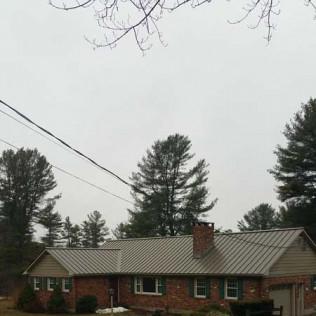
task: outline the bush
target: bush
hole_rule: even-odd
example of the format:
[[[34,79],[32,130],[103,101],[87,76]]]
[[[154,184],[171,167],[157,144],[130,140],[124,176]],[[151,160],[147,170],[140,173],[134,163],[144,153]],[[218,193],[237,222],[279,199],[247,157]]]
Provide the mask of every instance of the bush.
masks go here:
[[[62,294],[62,292],[60,286],[56,286],[52,294],[47,303],[47,311],[50,313],[58,314],[59,313],[65,313],[67,312],[67,308],[65,300]]]
[[[241,301],[231,302],[230,305],[230,309],[233,316],[246,316],[246,312],[248,311],[253,312],[262,312],[261,316],[270,316],[272,315],[273,305],[273,300],[267,300],[245,301]]]
[[[96,296],[91,295],[87,295],[79,298],[76,303],[76,313],[94,313],[97,307],[97,300]]]
[[[45,311],[45,310],[41,304],[36,298],[35,300],[30,302],[26,304],[25,305],[23,309],[24,312],[33,313],[31,314],[40,313],[44,313]]]
[[[210,313],[216,311],[224,314],[228,314],[229,312],[226,308],[218,304],[213,303],[213,304],[206,305],[201,307],[198,311],[204,313]]]
[[[25,312],[32,313],[41,313],[45,311],[43,307],[38,300],[37,301],[36,295],[32,287],[28,284],[23,288],[23,289],[18,297],[17,304],[17,308]]]
[[[21,310],[24,310],[24,308],[26,305],[31,303],[35,301],[36,300],[36,296],[34,291],[30,284],[27,284],[23,289],[19,295],[18,297],[17,304],[17,308]]]

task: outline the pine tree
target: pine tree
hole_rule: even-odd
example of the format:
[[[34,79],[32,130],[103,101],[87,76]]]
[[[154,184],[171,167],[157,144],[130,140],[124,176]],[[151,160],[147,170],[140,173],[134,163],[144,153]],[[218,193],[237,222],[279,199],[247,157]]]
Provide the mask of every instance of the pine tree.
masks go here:
[[[240,231],[264,230],[276,228],[280,227],[281,224],[280,219],[280,215],[270,204],[262,203],[256,207],[246,213],[243,217],[243,219],[238,222],[238,227]]]
[[[16,151],[10,150],[3,151],[0,160],[0,224],[1,228],[0,247],[0,283],[5,284],[9,284],[8,280],[13,281],[38,254],[41,249],[41,245],[32,241],[34,229],[33,228],[37,213],[45,200],[46,195],[57,186],[53,174],[51,165],[47,162],[46,158],[35,149],[21,149]]]
[[[47,231],[45,235],[46,236],[41,237],[42,242],[45,243],[46,246],[51,247],[55,246],[60,243],[61,235],[60,235],[62,230],[63,224],[61,216],[57,211],[53,211],[56,203],[56,198],[53,199],[49,200],[45,208],[39,213],[38,218],[38,223],[42,225]]]
[[[157,140],[138,164],[138,171],[133,173],[131,178],[132,182],[132,192],[135,202],[134,210],[129,210],[130,217],[128,224],[120,224],[117,233],[123,232],[125,237],[159,236],[187,234],[191,232],[191,223],[204,217],[208,211],[212,209],[217,201],[208,202],[209,191],[206,185],[208,178],[208,165],[204,159],[200,160],[194,165],[190,164],[194,156],[191,152],[191,141],[185,136],[176,134],[169,136],[166,140]]]
[[[84,247],[90,247],[95,248],[99,247],[100,243],[104,242],[105,240],[105,236],[109,234],[109,229],[105,226],[106,223],[104,219],[102,219],[102,214],[98,211],[94,211],[87,215],[88,219],[83,222],[82,227],[82,243]]]
[[[287,226],[304,226],[308,230],[312,237],[316,239],[316,148],[316,99],[310,99],[307,103],[302,105],[301,110],[295,114],[291,122],[286,125],[284,134],[288,143],[284,147],[278,146],[275,152],[277,156],[277,163],[274,168],[270,171],[278,182],[278,189],[279,199],[287,205],[283,209],[282,216]]]
[[[80,229],[79,225],[73,225],[71,221],[70,220],[69,216],[67,216],[63,224],[63,229],[61,232],[61,239],[64,240],[65,240],[66,246],[66,247],[70,248],[79,247],[80,245]]]

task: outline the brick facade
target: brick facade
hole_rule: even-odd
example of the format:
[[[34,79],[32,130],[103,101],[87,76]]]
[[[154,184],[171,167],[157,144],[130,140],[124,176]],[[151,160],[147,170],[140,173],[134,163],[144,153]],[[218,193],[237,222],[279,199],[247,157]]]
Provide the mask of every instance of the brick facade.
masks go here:
[[[73,278],[73,285],[71,290],[67,293],[62,293],[66,301],[67,305],[69,309],[75,309],[75,303],[78,298],[82,296],[89,295],[95,295],[97,298],[98,304],[101,308],[109,305],[108,284],[108,279],[104,276],[92,276],[90,277],[77,277]],[[51,291],[40,290],[36,292],[37,297],[45,309],[49,299],[52,293]]]
[[[118,295],[119,305],[126,305],[131,307],[151,310],[160,309],[166,309],[172,311],[191,310],[195,310],[204,305],[215,303],[228,307],[229,301],[221,298],[220,287],[220,278],[211,278],[210,287],[210,298],[195,298],[190,296],[188,284],[189,282],[189,277],[166,277],[166,295],[134,294],[132,287],[132,276],[118,276]],[[243,278],[243,300],[252,300],[269,297],[269,291],[276,285],[281,285],[304,284],[305,294],[304,300],[305,302],[305,309],[311,309],[316,303],[316,292],[311,287],[311,276],[293,276],[289,277],[251,278]],[[96,295],[99,307],[109,307],[110,302],[108,290],[110,286],[109,278],[105,276],[98,276],[90,277],[75,277],[73,281],[73,286],[72,290],[64,295],[69,308],[74,309],[76,300],[80,297],[86,295]],[[45,307],[52,292],[47,291],[37,291],[38,297]],[[298,296],[298,290],[296,287],[296,296]]]
[[[119,277],[120,289],[120,303],[137,308],[159,309],[180,310],[195,310],[200,308],[201,306],[213,303],[217,303],[228,308],[229,301],[220,298],[220,283],[219,279],[213,278],[211,279],[210,292],[210,298],[195,298],[190,296],[189,292],[188,283],[189,279],[186,277],[173,277],[166,278],[166,295],[149,295],[133,294],[131,287],[131,277]],[[261,292],[261,283],[259,279],[244,279],[244,299],[256,299],[260,298]]]

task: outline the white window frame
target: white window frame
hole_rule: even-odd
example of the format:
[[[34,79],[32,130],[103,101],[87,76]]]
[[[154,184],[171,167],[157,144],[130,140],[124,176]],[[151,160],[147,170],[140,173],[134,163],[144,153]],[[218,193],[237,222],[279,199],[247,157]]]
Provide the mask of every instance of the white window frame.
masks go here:
[[[159,288],[163,286],[162,285],[161,278],[157,278],[151,277],[150,276],[147,278],[154,278],[155,280],[155,292],[144,292],[143,289],[143,277],[135,277],[134,280],[134,292],[135,294],[146,295],[152,295],[161,296],[162,294],[163,293],[159,293]]]
[[[33,281],[33,285],[34,291],[39,291],[41,286],[41,281],[40,277],[34,277]],[[37,283],[39,283],[39,287],[37,287]]]
[[[62,291],[66,293],[70,292],[70,289],[66,289],[65,284],[66,286],[66,281],[68,281],[70,285],[70,283],[71,283],[69,278],[63,278],[62,281]]]
[[[207,292],[207,284],[206,279],[200,279],[196,278],[195,280],[194,278],[194,297],[197,298],[206,298]],[[198,281],[202,281],[204,282],[204,286],[205,294],[203,295],[198,295],[198,287],[201,288],[201,286],[198,286]]]
[[[56,285],[56,278],[50,277],[48,277],[47,280],[47,290],[50,291],[54,291],[54,288]],[[51,286],[51,282],[49,282],[53,279],[55,279],[54,287],[52,287]]]
[[[228,278],[230,279],[225,279],[225,299],[236,300],[238,300],[238,296],[239,288],[238,279],[232,278]],[[236,296],[234,297],[228,296],[228,289],[232,290],[236,290]],[[236,287],[228,287],[228,282],[230,281],[232,281],[236,282]]]

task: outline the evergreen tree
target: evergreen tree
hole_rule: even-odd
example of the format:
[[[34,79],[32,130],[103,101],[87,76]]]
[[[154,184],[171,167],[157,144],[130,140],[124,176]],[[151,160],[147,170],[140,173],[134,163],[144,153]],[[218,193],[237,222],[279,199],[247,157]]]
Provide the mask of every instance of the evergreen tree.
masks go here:
[[[132,182],[132,192],[135,202],[134,210],[129,210],[130,217],[128,224],[120,224],[118,229],[124,232],[124,237],[159,236],[187,234],[191,232],[191,223],[204,217],[208,211],[212,209],[217,200],[208,203],[209,191],[206,186],[209,172],[207,169],[208,165],[204,159],[200,160],[194,165],[190,167],[189,164],[194,156],[191,152],[191,141],[185,136],[176,134],[169,136],[166,140],[157,140],[138,164],[138,171],[133,173],[131,178]]]
[[[105,236],[109,234],[109,229],[105,226],[106,223],[104,219],[102,219],[102,214],[98,211],[94,211],[87,215],[88,219],[83,222],[82,227],[82,243],[84,247],[90,247],[95,248],[99,247],[100,243],[104,242],[105,240]]]
[[[80,229],[79,225],[73,225],[70,220],[69,216],[67,216],[63,224],[63,229],[61,233],[61,239],[66,241],[66,247],[70,248],[79,247],[80,245]]]
[[[51,247],[55,246],[59,243],[60,243],[61,236],[60,235],[62,230],[63,224],[61,216],[57,211],[53,211],[56,203],[56,198],[49,200],[46,207],[39,213],[38,218],[38,223],[42,225],[43,227],[47,229],[47,234],[46,232],[45,236],[41,237],[42,242],[45,243],[46,246]]]
[[[80,247],[81,245],[81,237],[82,239],[81,229],[79,225],[75,224],[72,228],[71,230],[72,240],[72,246],[73,248]]]
[[[279,183],[278,188],[279,199],[287,205],[283,210],[282,216],[286,224],[290,226],[304,226],[314,239],[316,239],[316,144],[316,99],[310,99],[307,103],[302,105],[301,110],[296,113],[290,123],[287,124],[284,132],[287,142],[286,147],[278,146],[275,152],[277,156],[277,163],[271,172]]]
[[[22,148],[15,152],[12,150],[5,150],[0,158],[0,220],[7,228],[7,237],[12,245],[18,249],[22,249],[32,240],[33,230],[32,224],[43,200],[47,193],[56,187],[56,183],[51,169],[51,165],[47,162],[46,158],[40,154],[37,150],[24,149]]]
[[[243,219],[238,222],[238,227],[240,231],[264,230],[276,228],[280,227],[281,223],[280,222],[280,215],[270,204],[262,203],[256,207],[246,213],[243,217]]]
[[[4,278],[9,278],[12,280],[20,275],[23,270],[38,253],[38,249],[42,248],[40,244],[32,242],[33,232],[33,224],[39,211],[47,193],[54,189],[56,185],[51,165],[47,162],[46,158],[35,149],[22,149],[16,151],[10,150],[3,151],[0,160],[0,219],[1,227],[6,229],[1,229],[0,248],[0,278],[4,284]]]

